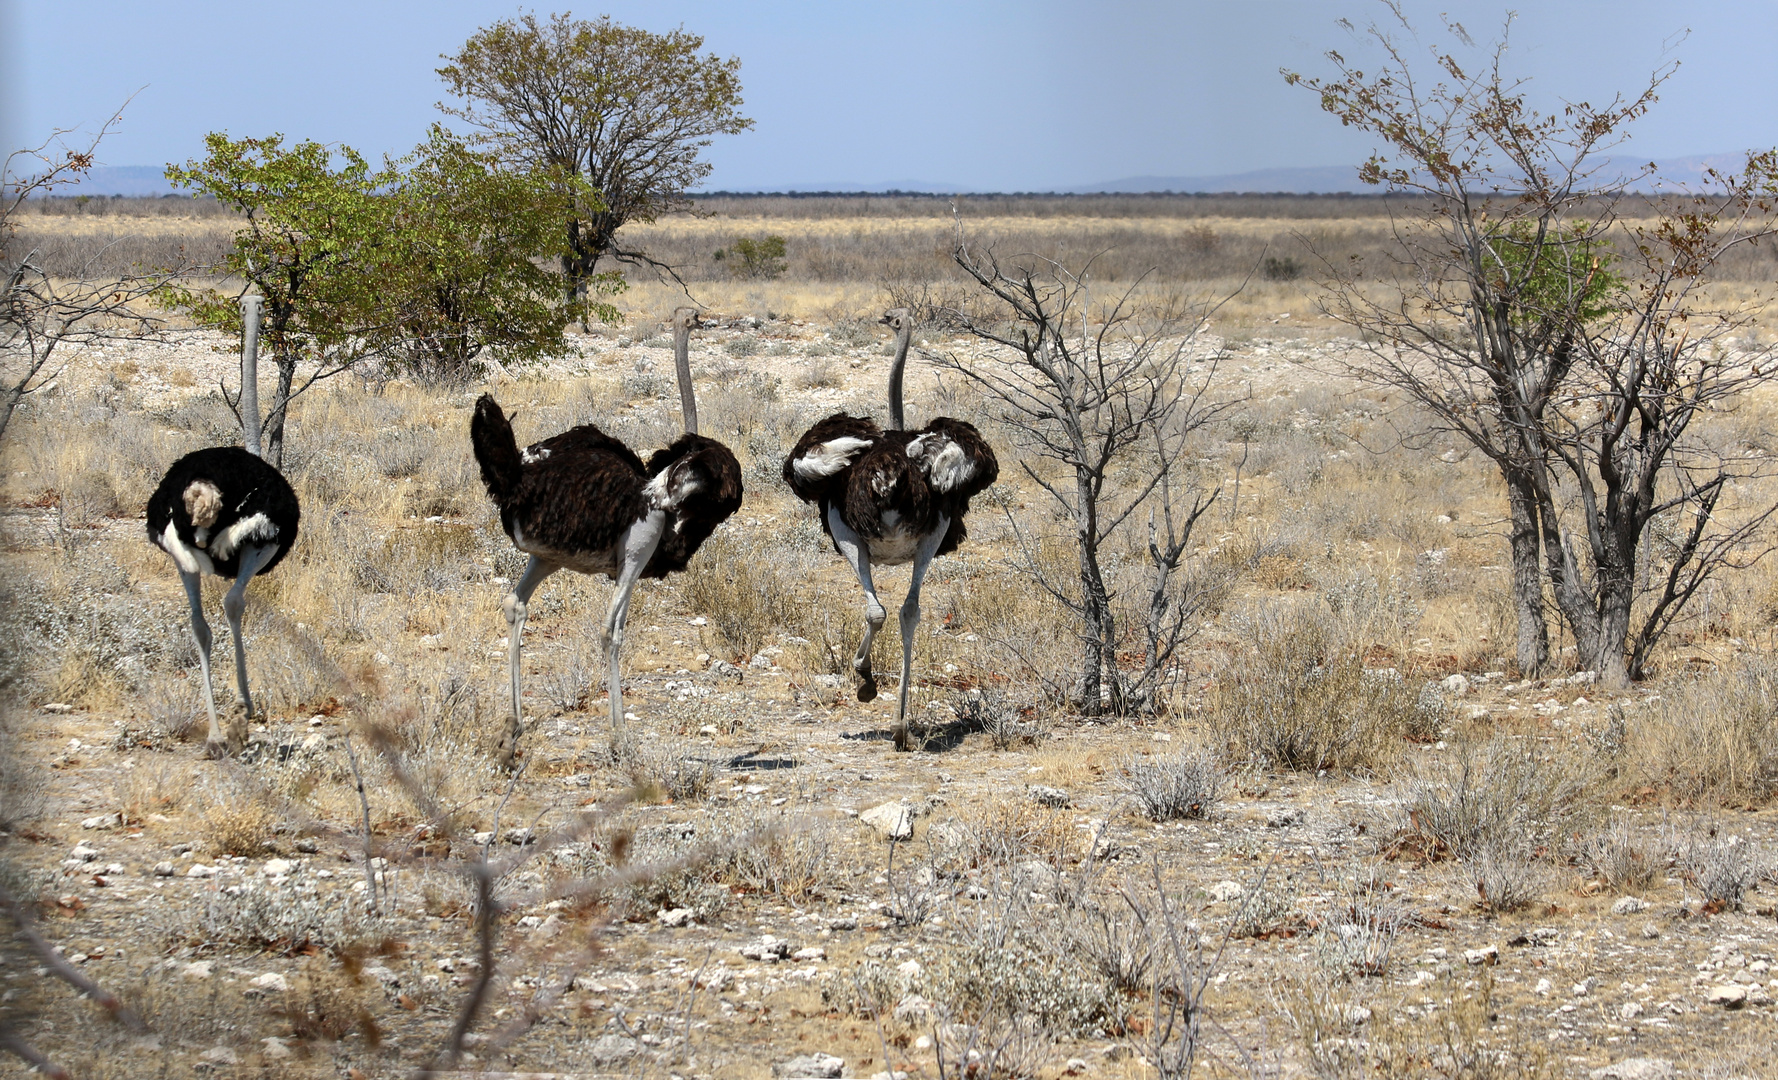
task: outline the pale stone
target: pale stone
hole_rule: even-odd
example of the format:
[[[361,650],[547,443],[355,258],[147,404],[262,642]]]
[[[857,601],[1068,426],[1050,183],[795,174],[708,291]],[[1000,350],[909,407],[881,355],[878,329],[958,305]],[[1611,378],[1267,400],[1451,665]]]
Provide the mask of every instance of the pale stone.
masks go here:
[[[858,819],[876,829],[887,838],[893,840],[910,840],[913,835],[914,812],[911,806],[898,802],[887,802],[862,812]]]
[[[1648,905],[1645,901],[1633,896],[1624,896],[1615,901],[1610,909],[1613,914],[1622,915],[1637,913],[1646,909]]]
[[[1499,948],[1493,944],[1480,949],[1466,950],[1463,955],[1466,963],[1472,966],[1485,965],[1492,965],[1498,962],[1499,956]]]
[[[1671,1080],[1677,1074],[1672,1060],[1646,1057],[1626,1059],[1588,1072],[1589,1080]]]
[[[800,1056],[773,1066],[773,1076],[789,1080],[831,1080],[842,1076],[845,1062],[840,1058],[817,1052],[813,1054]]]
[[[1707,991],[1706,998],[1707,1003],[1733,1009],[1739,1008],[1747,1002],[1749,995],[1748,987],[1736,984],[1714,986]]]
[[[1244,895],[1244,888],[1240,883],[1230,880],[1225,880],[1212,885],[1207,891],[1212,900],[1219,902],[1227,902],[1239,899]]]

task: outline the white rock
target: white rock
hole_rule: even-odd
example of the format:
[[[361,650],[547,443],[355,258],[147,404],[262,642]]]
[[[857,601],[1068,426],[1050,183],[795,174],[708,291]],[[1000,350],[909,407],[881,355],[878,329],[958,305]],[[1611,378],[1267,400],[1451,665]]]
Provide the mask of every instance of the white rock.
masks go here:
[[[897,973],[907,978],[916,978],[923,972],[923,968],[917,960],[910,959],[897,966]]]
[[[825,961],[827,957],[824,946],[811,946],[796,951],[790,955],[793,961]]]
[[[262,1046],[262,1055],[266,1060],[273,1061],[287,1060],[294,1056],[293,1052],[282,1039],[275,1037],[266,1037],[261,1040]]]
[[[1210,898],[1217,902],[1227,902],[1239,899],[1244,895],[1244,888],[1240,883],[1230,880],[1224,880],[1213,885],[1207,890]]]
[[[1470,692],[1470,680],[1460,672],[1449,676],[1439,683],[1440,689],[1451,696],[1464,696]]]
[[[640,1045],[635,1039],[616,1034],[607,1034],[595,1040],[590,1049],[590,1056],[596,1065],[608,1066],[625,1061],[640,1052]]]
[[[122,813],[114,812],[83,819],[81,823],[82,828],[92,830],[107,830],[120,826],[122,822]]]
[[[213,967],[213,961],[195,961],[185,965],[181,972],[183,977],[201,980],[211,978]]]
[[[227,1047],[221,1046],[216,1046],[200,1055],[200,1060],[213,1066],[221,1065],[230,1066],[239,1064],[239,1058],[235,1051]]]
[[[71,850],[70,857],[81,862],[90,862],[95,860],[99,854],[98,850],[81,843]]]
[[[1591,993],[1597,983],[1596,978],[1589,978],[1575,984],[1571,988],[1572,997],[1584,997]]]
[[[1499,956],[1498,946],[1492,945],[1480,949],[1466,950],[1463,955],[1466,963],[1472,966],[1483,965],[1492,965],[1498,962]]]
[[[1533,992],[1540,996],[1547,996],[1553,992],[1553,984],[1548,978],[1542,978],[1538,980]]]
[[[1589,1080],[1671,1080],[1676,1074],[1675,1064],[1670,1060],[1654,1058],[1630,1058],[1588,1072]]]
[[[893,840],[908,840],[913,836],[914,812],[911,806],[900,802],[888,802],[862,812],[859,816],[860,820],[876,829],[887,838]]]
[[[1644,1012],[1644,1007],[1640,1002],[1631,1001],[1623,1004],[1618,1011],[1619,1018],[1626,1021],[1635,1019]]]
[[[262,872],[268,876],[285,876],[292,872],[294,865],[291,861],[280,858],[273,858],[266,861],[262,867]]]
[[[216,875],[217,870],[209,865],[201,864],[194,864],[186,871],[186,876],[193,878],[210,878]]]
[[[1647,903],[1639,898],[1632,896],[1624,896],[1615,901],[1611,908],[1612,914],[1623,915],[1641,912],[1647,908]]]
[[[155,864],[152,869],[153,876],[160,877],[170,877],[174,876],[175,870],[174,864],[170,861],[162,861]]]
[[[1747,1003],[1750,991],[1748,987],[1736,984],[1713,986],[1706,993],[1706,1003],[1732,1009],[1739,1008]]]
[[[773,1066],[773,1075],[788,1080],[829,1080],[843,1076],[845,1061],[840,1058],[817,1052],[811,1055],[800,1056]]]
[[[666,927],[683,927],[692,921],[694,917],[693,909],[686,908],[676,908],[671,910],[663,909],[657,911],[657,920]]]
[[[911,994],[904,997],[896,1004],[893,1015],[896,1021],[919,1026],[930,1021],[933,1009],[932,1002],[916,994]]]
[[[250,980],[246,995],[252,997],[262,996],[274,993],[282,993],[289,989],[288,981],[283,974],[276,972],[268,972]]]
[[[323,732],[317,731],[310,733],[302,742],[300,748],[301,752],[308,755],[317,755],[325,751],[327,747],[327,738]]]

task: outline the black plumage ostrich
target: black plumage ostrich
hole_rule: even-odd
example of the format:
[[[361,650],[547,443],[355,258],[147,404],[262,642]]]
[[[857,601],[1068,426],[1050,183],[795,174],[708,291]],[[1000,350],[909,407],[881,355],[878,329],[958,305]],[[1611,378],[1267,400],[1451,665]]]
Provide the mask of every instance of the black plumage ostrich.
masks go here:
[[[247,586],[253,577],[271,572],[296,542],[301,508],[292,487],[277,469],[260,458],[256,360],[253,339],[257,329],[256,311],[249,319],[243,351],[242,413],[248,449],[230,446],[201,449],[176,460],[146,504],[148,538],[173,558],[187,593],[194,637],[199,650],[208,719],[206,751],[214,756],[237,752],[245,746],[245,722],[254,715],[245,661],[241,622]],[[219,726],[210,668],[212,634],[201,609],[201,578],[208,573],[234,580],[222,603],[234,638],[237,681],[244,709],[242,724],[224,733]]]
[[[894,732],[897,749],[909,747],[907,715],[914,632],[920,620],[920,588],[932,558],[954,551],[966,537],[965,517],[970,499],[996,481],[999,469],[994,452],[971,423],[946,417],[935,418],[921,431],[906,431],[901,387],[914,323],[909,310],[893,309],[882,318],[895,331],[895,350],[889,378],[890,430],[882,430],[869,418],[837,413],[817,423],[802,436],[784,463],[783,478],[800,498],[819,507],[822,524],[840,555],[851,565],[865,593],[865,631],[853,665],[860,678],[859,701],[871,701],[878,693],[870,656],[874,638],[887,618],[872,581],[871,567],[913,564],[908,591],[899,616],[903,656]]]
[[[609,667],[609,700],[614,733],[622,731],[623,715],[618,663],[630,597],[638,578],[659,578],[682,569],[715,528],[742,504],[742,477],[737,459],[722,443],[699,435],[688,357],[689,334],[698,319],[693,308],[674,311],[675,356],[685,432],[669,446],[653,454],[646,464],[620,441],[591,425],[582,425],[520,450],[508,420],[492,397],[484,394],[477,402],[470,432],[485,486],[500,511],[503,529],[530,561],[502,605],[509,628],[509,662],[512,705],[511,727],[502,755],[511,763],[522,724],[520,681],[521,642],[528,600],[544,579],[561,569],[610,575],[617,584],[603,625],[602,640]]]

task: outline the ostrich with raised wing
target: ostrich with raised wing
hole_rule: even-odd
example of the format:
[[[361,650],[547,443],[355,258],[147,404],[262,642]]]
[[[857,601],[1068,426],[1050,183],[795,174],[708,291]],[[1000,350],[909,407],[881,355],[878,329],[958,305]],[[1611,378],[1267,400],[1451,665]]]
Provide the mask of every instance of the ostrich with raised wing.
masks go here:
[[[882,318],[895,332],[894,358],[889,373],[889,430],[882,430],[869,418],[837,413],[815,424],[802,436],[784,463],[782,476],[796,494],[819,509],[822,526],[857,577],[865,595],[865,629],[853,666],[859,677],[858,699],[868,702],[878,694],[870,650],[887,616],[872,580],[871,567],[913,564],[908,590],[899,617],[903,654],[894,729],[895,746],[909,748],[907,714],[915,630],[919,624],[921,584],[932,559],[955,550],[967,536],[965,521],[970,499],[995,482],[999,470],[994,452],[971,423],[947,417],[936,418],[919,431],[906,431],[902,388],[914,321],[908,309],[893,309]]]

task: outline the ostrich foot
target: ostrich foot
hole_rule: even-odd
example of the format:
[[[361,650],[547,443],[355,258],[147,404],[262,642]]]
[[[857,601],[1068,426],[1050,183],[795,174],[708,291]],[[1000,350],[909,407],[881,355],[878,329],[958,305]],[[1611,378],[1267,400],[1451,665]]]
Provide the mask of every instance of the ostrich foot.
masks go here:
[[[869,702],[875,699],[878,693],[878,687],[873,673],[865,672],[857,691],[857,697],[860,702]]]
[[[909,726],[904,722],[897,726],[894,732],[894,747],[896,751],[905,752],[912,750],[912,741]]]

